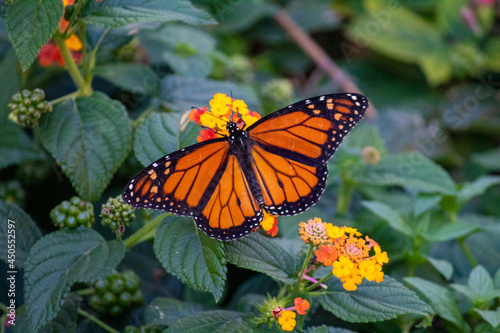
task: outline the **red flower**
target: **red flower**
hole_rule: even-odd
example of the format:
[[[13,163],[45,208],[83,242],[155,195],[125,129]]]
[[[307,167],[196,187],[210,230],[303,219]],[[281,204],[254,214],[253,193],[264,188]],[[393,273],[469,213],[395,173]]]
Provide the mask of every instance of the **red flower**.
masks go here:
[[[189,115],[189,120],[195,122],[195,124],[199,124],[200,122],[200,117],[203,113],[207,112],[207,108],[209,107],[204,107],[206,108],[202,108],[192,109]]]
[[[42,67],[48,67],[54,63],[58,65],[58,66],[62,66],[64,65],[64,61],[62,57],[61,53],[57,45],[51,44],[52,43],[48,43],[43,46],[38,55],[38,61]]]
[[[316,251],[316,255],[319,262],[323,263],[326,266],[332,265],[334,261],[336,261],[337,260],[339,255],[337,250],[334,246],[330,245],[322,245],[324,246],[320,246],[319,250]]]
[[[302,315],[306,314],[306,310],[308,310],[310,306],[309,302],[299,297],[295,299],[294,302],[295,307],[298,314]]]
[[[272,228],[270,230],[266,230],[267,233],[273,237],[275,237],[277,235],[278,229],[278,225],[277,227],[278,221],[276,217],[274,217],[274,222]]]
[[[200,142],[212,139],[217,138],[217,136],[213,130],[209,129],[202,129],[200,133],[200,136],[197,137],[197,141]]]

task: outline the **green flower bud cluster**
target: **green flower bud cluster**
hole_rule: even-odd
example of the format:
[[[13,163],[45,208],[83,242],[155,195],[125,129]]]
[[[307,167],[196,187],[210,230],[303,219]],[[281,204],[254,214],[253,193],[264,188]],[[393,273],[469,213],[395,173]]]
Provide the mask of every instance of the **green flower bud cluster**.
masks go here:
[[[109,198],[108,200],[102,207],[100,215],[102,218],[101,224],[110,228],[114,231],[118,230],[127,226],[135,219],[134,210],[132,207],[124,202],[121,196],[114,198]]]
[[[52,111],[52,106],[49,102],[45,101],[45,94],[43,90],[37,88],[32,91],[26,89],[12,96],[12,103],[7,104],[11,108],[11,112],[8,117],[12,121],[24,127],[33,127],[37,122],[41,115]]]
[[[99,280],[94,283],[95,294],[90,297],[90,304],[93,309],[100,313],[113,316],[119,315],[132,308],[143,304],[143,295],[140,289],[141,283],[140,277],[130,270],[128,270],[121,273],[114,271],[106,277]]]
[[[269,81],[263,86],[262,91],[262,97],[265,99],[275,103],[288,103],[293,96],[293,86],[289,80],[285,79],[274,79]]]
[[[64,201],[51,210],[50,216],[55,225],[61,228],[75,228],[81,225],[86,226],[90,228],[94,222],[94,213],[92,204],[84,201],[80,198],[75,196],[68,200]]]
[[[0,183],[0,200],[6,201],[15,204],[19,206],[24,206],[25,200],[25,192],[22,187],[20,182],[17,180],[12,180]]]

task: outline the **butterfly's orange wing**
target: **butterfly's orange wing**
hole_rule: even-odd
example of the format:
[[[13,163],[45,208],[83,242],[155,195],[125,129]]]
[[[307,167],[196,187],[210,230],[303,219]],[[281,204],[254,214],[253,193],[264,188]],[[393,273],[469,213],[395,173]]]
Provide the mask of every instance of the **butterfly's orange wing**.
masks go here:
[[[253,142],[252,153],[252,168],[259,184],[264,202],[263,208],[271,214],[288,215],[294,215],[309,208],[318,201],[325,188],[328,171],[327,163],[349,131],[354,127],[363,116],[368,106],[368,101],[364,96],[357,94],[333,94],[305,100],[273,113],[263,118],[252,126],[248,128],[249,138]]]
[[[226,240],[241,238],[259,225],[263,216],[262,207],[272,214],[293,215],[305,210],[315,204],[324,190],[328,171],[326,164],[346,135],[362,117],[368,105],[365,96],[354,94],[332,94],[305,100],[275,112],[261,119],[247,129],[247,133],[239,133],[240,137],[231,144],[228,137],[202,142],[165,156],[148,166],[130,181],[122,194],[125,201],[135,207],[157,209],[185,216],[192,216],[199,228],[211,237]]]
[[[164,156],[147,167],[131,180],[122,194],[124,201],[137,208],[151,208],[169,212],[184,216],[192,216],[201,230],[211,237],[225,240],[242,237],[258,226],[262,218],[262,211],[252,195],[241,168],[234,155],[230,154],[230,146],[225,137],[200,143]]]

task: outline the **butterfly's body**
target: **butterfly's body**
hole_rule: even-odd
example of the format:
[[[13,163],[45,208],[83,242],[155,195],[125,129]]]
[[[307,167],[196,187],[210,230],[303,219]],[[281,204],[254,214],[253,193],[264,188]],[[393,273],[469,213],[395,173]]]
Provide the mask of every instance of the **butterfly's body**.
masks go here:
[[[252,148],[252,141],[248,139],[248,132],[241,130],[235,122],[230,121],[227,126],[227,129],[229,133],[228,138],[230,146],[230,153],[237,157],[238,163],[245,172],[244,174],[245,178],[249,185],[249,188],[253,196],[259,205],[263,207],[264,201],[260,187],[256,179],[255,174],[252,168],[253,161],[250,152]]]
[[[265,209],[269,214],[294,215],[306,210],[318,201],[325,188],[328,171],[327,163],[345,136],[362,117],[368,105],[365,96],[354,94],[333,94],[302,101],[268,115],[244,130],[240,129],[234,121],[227,124],[228,136],[199,143],[163,157],[146,168],[130,181],[122,194],[125,201],[136,207],[158,209],[185,216],[192,216],[200,229],[211,237],[223,240],[229,240],[243,237],[259,226]]]

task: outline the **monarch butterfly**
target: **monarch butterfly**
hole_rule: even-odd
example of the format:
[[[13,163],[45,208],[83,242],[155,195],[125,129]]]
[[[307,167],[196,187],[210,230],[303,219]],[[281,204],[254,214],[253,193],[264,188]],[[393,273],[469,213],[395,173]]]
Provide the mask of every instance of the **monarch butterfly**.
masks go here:
[[[258,227],[263,218],[263,209],[273,215],[295,215],[306,210],[317,203],[325,188],[328,171],[327,162],[332,156],[344,138],[363,116],[368,106],[368,101],[362,94],[347,93],[319,96],[298,102],[265,116],[244,130],[231,120],[227,124],[228,135],[195,144],[162,157],[137,174],[127,185],[122,194],[123,200],[134,207],[157,209],[184,216],[192,216],[198,227],[210,237],[225,241],[244,237],[253,229]]]

